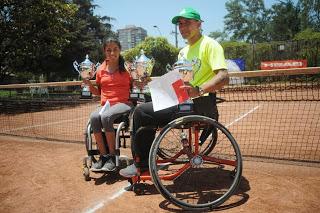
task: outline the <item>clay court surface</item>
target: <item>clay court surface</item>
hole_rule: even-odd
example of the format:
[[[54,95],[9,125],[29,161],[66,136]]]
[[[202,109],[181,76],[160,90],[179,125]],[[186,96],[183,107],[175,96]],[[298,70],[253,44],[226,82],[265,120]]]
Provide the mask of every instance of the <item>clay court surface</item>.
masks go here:
[[[98,103],[91,103],[77,106],[35,112],[5,115],[0,115],[0,119],[2,127],[0,131],[0,179],[0,212],[100,212],[179,212],[183,210],[167,202],[149,181],[148,194],[141,196],[123,190],[129,183],[116,173],[106,174],[92,174],[93,179],[89,182],[84,181],[82,173],[82,159],[87,155],[83,141],[83,134],[90,112],[96,107]],[[238,102],[226,102],[218,105],[220,114],[219,121],[230,130],[240,146],[242,154],[246,156],[243,167],[242,178],[239,189],[231,198],[215,211],[228,212],[300,212],[320,212],[320,154],[319,150],[320,128],[320,108],[319,101],[267,101],[257,101],[253,100]],[[129,148],[121,150],[121,154],[131,157]],[[32,139],[32,137],[42,138],[46,137],[57,142],[45,140]],[[250,160],[248,156],[256,156],[255,160]],[[265,162],[255,161],[262,158]],[[310,93],[300,94],[306,97]],[[278,160],[274,159],[288,159],[290,161]],[[277,97],[276,93],[269,96]],[[251,93],[247,97],[254,97]],[[19,136],[5,136],[10,134]],[[273,159],[266,162],[266,158]],[[314,94],[319,94],[317,89]],[[230,96],[225,99],[230,100]]]
[[[85,182],[82,175],[81,162],[86,153],[83,144],[56,142],[6,136],[0,136],[0,148],[3,152],[0,156],[0,212],[180,212],[181,210],[168,202],[158,193],[151,183],[148,188],[149,194],[137,197],[133,192],[123,191],[128,182],[116,174],[93,174],[94,179],[89,182]],[[238,192],[230,198],[227,206],[222,206],[218,211],[226,212],[319,212],[320,208],[319,198],[320,194],[320,167],[299,166],[290,164],[266,163],[251,161],[244,161],[243,177]],[[123,149],[121,154],[128,154],[130,149]]]

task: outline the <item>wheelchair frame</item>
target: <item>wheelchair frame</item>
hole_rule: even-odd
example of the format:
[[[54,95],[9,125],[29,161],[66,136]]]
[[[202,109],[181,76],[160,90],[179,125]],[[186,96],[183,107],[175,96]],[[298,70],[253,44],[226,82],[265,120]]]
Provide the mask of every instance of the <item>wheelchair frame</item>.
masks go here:
[[[175,119],[161,129],[152,144],[149,156],[149,171],[142,172],[138,168],[138,175],[128,179],[131,184],[126,190],[132,190],[138,195],[145,193],[145,185],[141,182],[152,181],[156,188],[167,200],[183,209],[190,210],[210,210],[217,207],[230,198],[237,188],[241,179],[242,171],[242,159],[239,147],[236,141],[226,127],[225,127],[217,121],[208,117],[197,115],[187,115]],[[228,175],[231,181],[227,181],[226,187],[221,194],[218,183],[214,182],[219,179],[213,175],[212,181],[205,184],[209,187],[219,189],[213,192],[206,189],[205,196],[208,200],[200,201],[204,197],[195,198],[195,202],[190,194],[198,191],[198,188],[192,188],[192,193],[187,189],[185,193],[181,188],[173,190],[178,183],[183,182],[187,182],[181,186],[198,182],[198,180],[193,180],[193,183],[189,183],[185,176],[191,175],[194,170],[194,176],[200,175],[200,171],[204,170],[208,174],[204,177],[219,173]],[[86,181],[90,180],[90,169],[92,161],[96,161],[94,156],[100,153],[96,150],[92,149],[91,127],[89,121],[86,130],[86,148],[89,155],[83,159],[83,173]],[[130,133],[130,126],[133,109],[125,121],[121,121],[116,128],[116,167],[119,168],[120,164],[120,138],[125,140],[129,137],[123,133]],[[202,133],[208,126],[218,131],[217,135],[212,134],[207,135],[205,141],[211,135],[208,144],[203,145],[203,141],[200,140]],[[128,166],[130,159],[124,158]],[[173,147],[172,152],[165,146]],[[206,146],[205,151],[201,151],[202,146]],[[218,99],[218,103],[225,100]],[[159,154],[159,150],[166,153]],[[228,179],[224,175],[222,180]],[[217,142],[217,137],[222,139]],[[201,181],[207,179],[202,177]],[[205,187],[198,185],[199,188]],[[177,132],[181,133],[176,135]]]

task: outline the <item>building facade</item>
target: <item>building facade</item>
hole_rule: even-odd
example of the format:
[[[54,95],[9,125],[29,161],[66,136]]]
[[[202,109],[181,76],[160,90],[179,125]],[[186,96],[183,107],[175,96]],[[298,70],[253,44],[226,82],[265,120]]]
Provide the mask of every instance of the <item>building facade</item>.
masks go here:
[[[147,36],[147,31],[144,29],[140,27],[137,27],[133,25],[128,25],[123,29],[119,29],[117,30],[118,34],[118,37],[122,47],[122,51],[129,50],[127,49],[133,48],[138,44],[144,40]]]

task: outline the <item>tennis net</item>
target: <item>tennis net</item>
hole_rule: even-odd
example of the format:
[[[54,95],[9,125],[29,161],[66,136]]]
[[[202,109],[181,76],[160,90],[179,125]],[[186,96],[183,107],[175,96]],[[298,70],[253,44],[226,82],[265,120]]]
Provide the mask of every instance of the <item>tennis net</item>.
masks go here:
[[[237,141],[245,158],[280,160],[320,163],[320,67],[282,70],[230,72],[231,79],[230,84],[218,92],[218,97],[226,101],[218,104],[219,114],[219,121],[229,129]],[[0,85],[0,123],[1,127],[0,134],[29,137],[66,142],[75,142],[84,143],[84,131],[90,114],[99,104],[99,99],[95,97],[87,99],[81,98],[81,82],[56,82],[50,83],[7,85]]]

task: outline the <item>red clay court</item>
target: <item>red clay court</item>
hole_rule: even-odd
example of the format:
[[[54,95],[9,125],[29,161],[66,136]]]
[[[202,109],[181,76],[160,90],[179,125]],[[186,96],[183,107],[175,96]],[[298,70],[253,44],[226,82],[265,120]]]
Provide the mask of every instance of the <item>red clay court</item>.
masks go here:
[[[229,129],[239,144],[244,160],[242,179],[239,189],[230,199],[218,209],[227,212],[318,212],[320,208],[318,200],[320,196],[320,151],[319,147],[320,135],[320,92],[319,80],[314,80],[314,76],[319,75],[319,68],[310,75],[303,74],[303,78],[291,77],[277,74],[266,79],[265,74],[258,74],[251,76],[233,75],[241,82],[241,86],[234,84],[219,93],[219,96],[227,101],[218,104],[220,116],[219,121]],[[117,174],[111,175],[94,174],[94,179],[89,182],[85,182],[82,175],[82,160],[86,153],[83,141],[83,133],[89,114],[98,103],[93,101],[84,101],[78,102],[71,100],[65,106],[59,102],[49,100],[42,102],[41,98],[31,103],[25,102],[29,109],[21,110],[17,113],[0,113],[1,128],[0,133],[0,145],[3,152],[0,158],[1,174],[0,212],[151,212],[176,212],[182,210],[168,202],[159,194],[150,181],[147,195],[137,196],[132,192],[126,192],[122,189],[129,183]],[[130,156],[130,148],[122,148],[120,154]],[[256,80],[255,86],[243,83],[249,80]],[[6,109],[8,102],[2,101],[2,111]],[[310,81],[305,81],[305,76],[311,77]],[[37,110],[41,106],[43,110]]]

